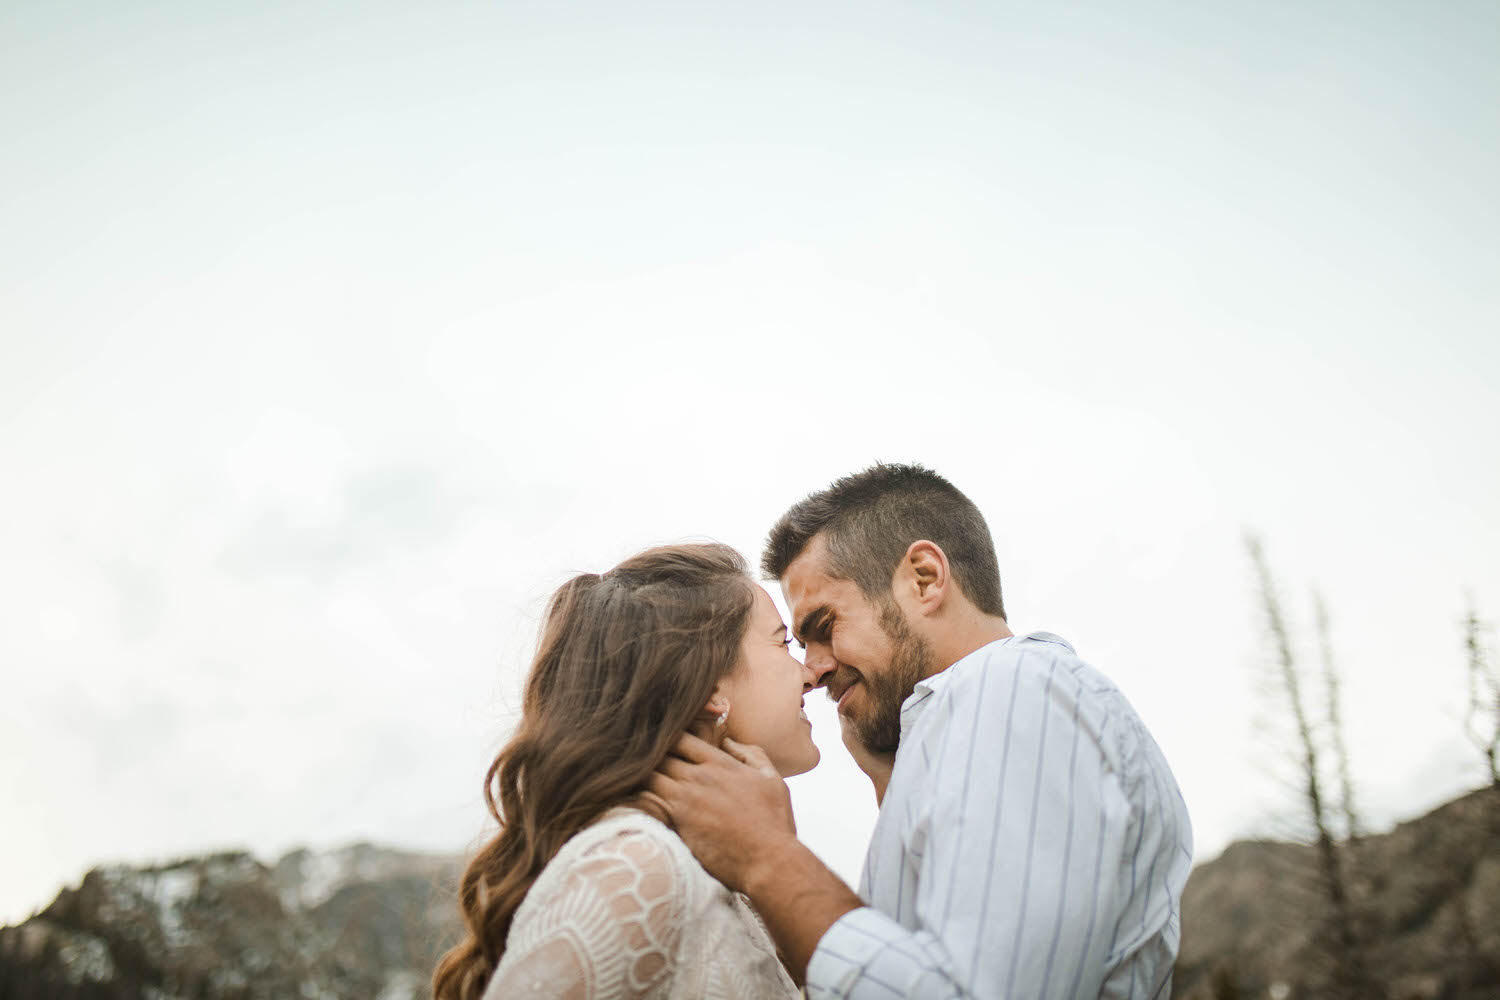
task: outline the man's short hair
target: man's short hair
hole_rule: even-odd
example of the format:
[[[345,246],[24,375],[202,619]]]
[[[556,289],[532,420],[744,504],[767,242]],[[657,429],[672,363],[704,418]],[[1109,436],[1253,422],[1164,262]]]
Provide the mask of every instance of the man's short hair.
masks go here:
[[[884,605],[890,603],[892,576],[911,543],[925,539],[937,544],[946,555],[955,580],[968,599],[983,613],[1004,617],[999,571],[991,534],[979,509],[945,478],[919,465],[879,464],[840,479],[793,505],[771,529],[761,565],[766,577],[779,579],[816,536],[824,536],[828,548],[830,576],[854,581],[866,598]]]

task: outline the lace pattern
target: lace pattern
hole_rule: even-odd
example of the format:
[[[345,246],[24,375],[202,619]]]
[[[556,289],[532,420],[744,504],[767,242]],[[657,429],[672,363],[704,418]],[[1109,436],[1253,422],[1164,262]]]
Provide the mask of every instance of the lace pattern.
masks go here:
[[[504,954],[485,993],[485,999],[544,997],[566,1000],[679,1000],[683,998],[794,998],[800,995],[778,961],[768,934],[745,902],[708,875],[672,831],[644,813],[621,808],[570,840],[542,873],[517,912]]]

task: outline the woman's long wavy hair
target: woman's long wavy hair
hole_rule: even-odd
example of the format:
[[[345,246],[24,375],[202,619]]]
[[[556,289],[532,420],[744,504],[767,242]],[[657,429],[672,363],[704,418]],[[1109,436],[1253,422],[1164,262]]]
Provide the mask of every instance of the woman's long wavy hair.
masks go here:
[[[500,960],[516,910],[537,878],[565,842],[612,807],[633,801],[683,732],[702,719],[717,682],[736,668],[755,595],[746,564],[735,550],[717,543],[653,547],[605,573],[579,575],[559,588],[550,601],[526,685],[520,725],[485,774],[484,799],[501,829],[475,856],[462,876],[459,896],[467,938],[444,955],[433,974],[435,1000],[478,1000]]]

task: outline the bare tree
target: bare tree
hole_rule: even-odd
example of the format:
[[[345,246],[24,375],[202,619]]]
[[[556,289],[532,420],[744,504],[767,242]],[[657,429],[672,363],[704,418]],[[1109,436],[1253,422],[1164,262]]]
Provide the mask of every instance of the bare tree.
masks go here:
[[[1362,827],[1356,808],[1342,717],[1340,694],[1340,680],[1334,661],[1327,609],[1321,595],[1314,591],[1314,604],[1316,624],[1322,657],[1323,676],[1327,706],[1327,726],[1334,753],[1339,785],[1340,808],[1343,815],[1346,837],[1353,841],[1362,835]]]
[[[1469,610],[1464,622],[1468,685],[1468,706],[1466,716],[1466,729],[1471,739],[1484,756],[1492,786],[1500,790],[1500,724],[1500,674],[1489,657],[1482,640],[1483,625],[1478,616],[1473,598],[1470,594]]]
[[[1327,946],[1334,964],[1333,988],[1344,998],[1364,997],[1370,983],[1354,921],[1348,888],[1340,862],[1322,778],[1317,735],[1303,692],[1302,670],[1294,654],[1290,634],[1261,543],[1254,535],[1246,535],[1246,545],[1256,573],[1263,610],[1277,668],[1277,678],[1295,726],[1299,748],[1300,789],[1313,830],[1321,885],[1330,909]]]

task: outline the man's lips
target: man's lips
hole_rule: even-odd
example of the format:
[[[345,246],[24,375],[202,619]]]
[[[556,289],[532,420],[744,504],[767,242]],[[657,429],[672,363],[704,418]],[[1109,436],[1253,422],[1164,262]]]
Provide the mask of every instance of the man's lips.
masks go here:
[[[851,681],[841,690],[837,696],[837,709],[842,712],[844,704],[850,693],[857,685],[859,681]]]

